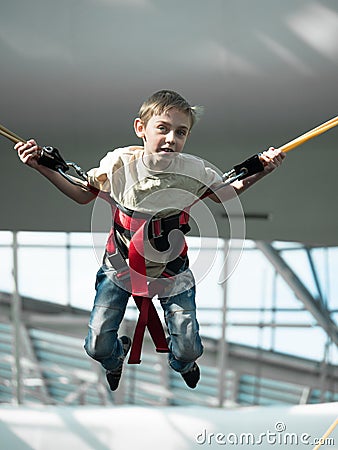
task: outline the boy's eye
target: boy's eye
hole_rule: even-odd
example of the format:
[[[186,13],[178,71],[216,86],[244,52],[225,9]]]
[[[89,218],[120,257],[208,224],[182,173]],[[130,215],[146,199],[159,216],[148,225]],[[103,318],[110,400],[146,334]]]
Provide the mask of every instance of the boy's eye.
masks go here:
[[[178,130],[177,133],[179,136],[185,136],[186,135],[186,131],[184,130]]]
[[[166,129],[166,127],[162,125],[159,125],[158,128],[160,131],[165,131]]]

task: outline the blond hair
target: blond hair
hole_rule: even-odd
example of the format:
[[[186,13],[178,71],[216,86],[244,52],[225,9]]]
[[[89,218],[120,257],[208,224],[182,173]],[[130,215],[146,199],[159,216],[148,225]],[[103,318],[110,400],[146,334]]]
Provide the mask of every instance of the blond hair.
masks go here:
[[[148,122],[153,115],[160,115],[166,112],[172,108],[175,108],[185,113],[189,116],[191,125],[190,130],[198,120],[203,112],[203,108],[200,106],[191,106],[181,95],[174,91],[168,90],[160,90],[149,97],[141,106],[139,113],[139,117],[146,127]]]

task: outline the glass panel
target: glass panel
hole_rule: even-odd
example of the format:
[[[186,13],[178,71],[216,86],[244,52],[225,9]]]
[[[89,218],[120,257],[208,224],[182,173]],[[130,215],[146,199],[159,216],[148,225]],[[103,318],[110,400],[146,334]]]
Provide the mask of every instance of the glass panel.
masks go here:
[[[274,270],[259,250],[250,250],[244,251],[237,267],[227,282],[227,303],[229,307],[252,307],[271,306]]]
[[[66,266],[66,248],[18,248],[19,293],[22,295],[48,301],[52,301],[59,304],[66,304],[66,296],[67,292],[66,285],[67,281]]]
[[[13,240],[13,236],[12,232],[8,231],[0,231],[0,245],[12,245]]]
[[[0,291],[7,292],[13,292],[13,279],[12,275],[13,261],[13,251],[11,247],[0,247]]]
[[[275,318],[277,325],[278,323],[285,324],[301,324],[314,326],[316,325],[316,321],[312,315],[312,314],[305,310],[286,311],[279,311],[277,310],[275,314]]]
[[[328,274],[329,282],[328,290],[329,294],[328,303],[330,309],[338,309],[338,279],[337,275],[338,267],[338,248],[329,248],[329,272]]]
[[[273,243],[273,247],[277,250],[286,250],[303,249],[304,245],[300,243],[294,242],[275,241]]]
[[[226,337],[229,342],[237,343],[239,344],[248,345],[251,347],[257,347],[260,341],[259,336],[259,332],[258,328],[254,327],[242,327],[228,326],[226,332]]]
[[[28,232],[18,232],[17,237],[18,245],[34,245],[38,246],[47,245],[51,245],[49,246],[56,245],[61,246],[66,245],[67,241],[66,242],[67,235],[66,233],[58,232]]]
[[[99,265],[94,255],[92,247],[87,248],[72,248],[70,256],[70,271],[71,293],[71,305],[75,307],[91,310],[92,309],[95,292],[95,281],[96,273],[99,269]]]
[[[324,347],[326,339],[324,331],[318,327],[316,328],[297,328],[277,328],[275,332],[276,339],[275,350],[279,352],[315,360],[322,360],[324,355]]]
[[[281,276],[278,275],[276,282],[276,305],[277,309],[280,308],[302,308],[304,307],[302,302],[296,298],[293,292]]]
[[[73,233],[69,233],[69,244],[72,246],[85,246],[92,247],[93,245],[92,233],[88,233],[84,232],[80,233],[76,233],[72,232]]]

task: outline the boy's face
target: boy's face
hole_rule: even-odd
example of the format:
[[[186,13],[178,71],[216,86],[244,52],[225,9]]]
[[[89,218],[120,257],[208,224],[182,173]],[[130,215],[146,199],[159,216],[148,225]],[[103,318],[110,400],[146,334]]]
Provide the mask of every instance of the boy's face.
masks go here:
[[[145,155],[152,156],[153,160],[158,162],[176,155],[182,152],[186,141],[189,134],[191,125],[189,115],[175,108],[173,108],[160,115],[153,115],[145,126],[140,119],[136,119],[134,124],[136,135],[144,140],[144,149]]]

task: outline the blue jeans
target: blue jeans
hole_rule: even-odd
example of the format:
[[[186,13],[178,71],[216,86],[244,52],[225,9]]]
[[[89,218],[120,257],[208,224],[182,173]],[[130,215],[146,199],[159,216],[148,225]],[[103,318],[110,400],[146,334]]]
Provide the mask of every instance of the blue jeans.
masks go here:
[[[85,342],[85,349],[88,355],[101,363],[106,370],[115,370],[122,365],[124,357],[122,344],[118,336],[118,330],[125,313],[130,293],[113,282],[109,267],[102,266],[97,273],[96,284],[96,294],[89,322],[89,330]],[[170,352],[168,357],[169,365],[177,372],[184,373],[190,370],[196,359],[203,353],[203,348],[199,334],[199,326],[196,318],[195,285],[179,294],[159,299],[164,312],[165,321],[167,326],[169,335],[168,344]],[[193,277],[189,268],[187,272]]]

